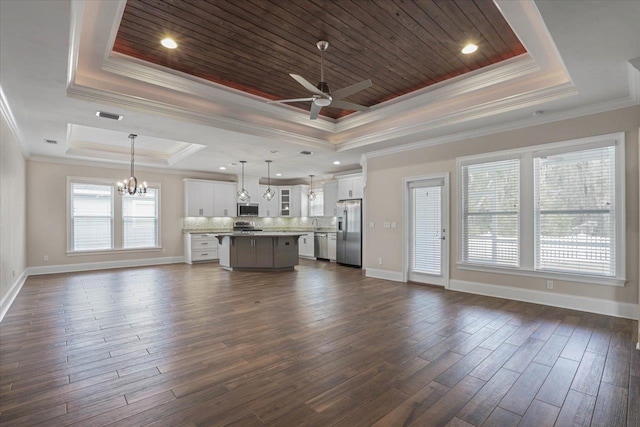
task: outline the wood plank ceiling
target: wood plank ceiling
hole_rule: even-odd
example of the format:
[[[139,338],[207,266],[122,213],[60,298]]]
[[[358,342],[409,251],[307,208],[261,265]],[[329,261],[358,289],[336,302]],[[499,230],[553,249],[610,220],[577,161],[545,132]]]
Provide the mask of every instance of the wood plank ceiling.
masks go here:
[[[525,53],[525,49],[491,0],[342,0],[338,1],[318,0],[128,0],[114,46],[114,51],[196,76],[272,100],[278,99],[306,97],[310,94],[290,77],[289,73],[299,74],[315,84],[320,80],[320,55],[315,42],[326,39],[331,44],[325,55],[325,78],[333,91],[370,77],[373,87],[347,98],[351,102],[371,106],[497,62]],[[332,108],[322,108],[322,114],[337,119],[351,112]],[[179,48],[172,50],[162,47],[159,41],[168,36],[176,40]],[[459,50],[469,42],[477,44],[480,50],[470,55],[463,55]],[[292,104],[308,111],[309,103]]]

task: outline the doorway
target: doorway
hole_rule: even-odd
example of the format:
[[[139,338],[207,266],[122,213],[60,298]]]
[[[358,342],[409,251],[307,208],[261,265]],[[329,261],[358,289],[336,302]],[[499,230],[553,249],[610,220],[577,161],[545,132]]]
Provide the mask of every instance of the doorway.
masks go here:
[[[434,176],[405,179],[405,279],[411,281],[449,287],[449,211],[449,195],[448,174]]]

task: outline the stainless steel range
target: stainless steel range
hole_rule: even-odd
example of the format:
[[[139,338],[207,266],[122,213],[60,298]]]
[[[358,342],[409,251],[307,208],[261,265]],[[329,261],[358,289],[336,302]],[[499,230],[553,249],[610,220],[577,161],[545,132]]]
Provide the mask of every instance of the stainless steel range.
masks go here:
[[[253,221],[236,221],[235,223],[234,221],[233,231],[235,232],[246,233],[250,233],[262,231],[263,230],[255,227],[255,222]]]

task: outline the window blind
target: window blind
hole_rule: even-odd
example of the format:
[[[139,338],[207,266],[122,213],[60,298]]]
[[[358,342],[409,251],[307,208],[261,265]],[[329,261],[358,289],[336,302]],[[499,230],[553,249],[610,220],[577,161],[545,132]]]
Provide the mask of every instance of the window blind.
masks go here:
[[[422,273],[438,275],[442,274],[442,200],[442,186],[426,187],[412,188],[413,212],[413,220],[412,271]]]
[[[123,196],[122,202],[123,224],[123,248],[135,248],[158,247],[158,190],[153,188],[148,188],[146,195],[142,197],[135,195],[131,196],[127,195]]]
[[[615,147],[609,146],[580,151],[536,157],[534,161],[535,225],[536,269],[541,270],[610,276],[615,276],[616,243],[615,238]]]
[[[72,183],[72,213],[71,217],[72,229],[71,249],[75,251],[98,250],[113,249],[113,186],[76,183]]]
[[[519,232],[520,162],[519,158],[485,163],[462,166],[463,220],[462,229],[462,262],[499,266],[519,267]]]

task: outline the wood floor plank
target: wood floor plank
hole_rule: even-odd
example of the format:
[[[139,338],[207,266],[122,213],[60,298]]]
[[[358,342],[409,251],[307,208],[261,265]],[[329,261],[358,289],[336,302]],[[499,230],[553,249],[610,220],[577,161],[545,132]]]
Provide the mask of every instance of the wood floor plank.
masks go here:
[[[1,323],[0,334],[0,425],[35,425],[194,426],[198,425],[345,426],[449,425],[455,427],[528,424],[547,425],[557,416],[557,425],[628,425],[638,425],[640,358],[634,348],[638,325],[630,320],[569,310],[366,277],[363,271],[330,263],[302,260],[294,273],[227,272],[215,264],[179,264],[29,277]]]
[[[569,390],[557,420],[557,425],[571,427],[571,426],[580,427],[586,427],[590,426],[593,412],[595,406],[596,398],[587,394],[581,393],[574,390]]]
[[[526,411],[544,382],[551,369],[545,365],[537,364],[534,362],[527,367],[513,386],[501,401],[499,406],[503,408],[519,415],[524,415]]]
[[[600,387],[595,406],[591,425],[594,427],[617,426],[622,426],[626,424],[627,417],[628,389],[602,382]]]

